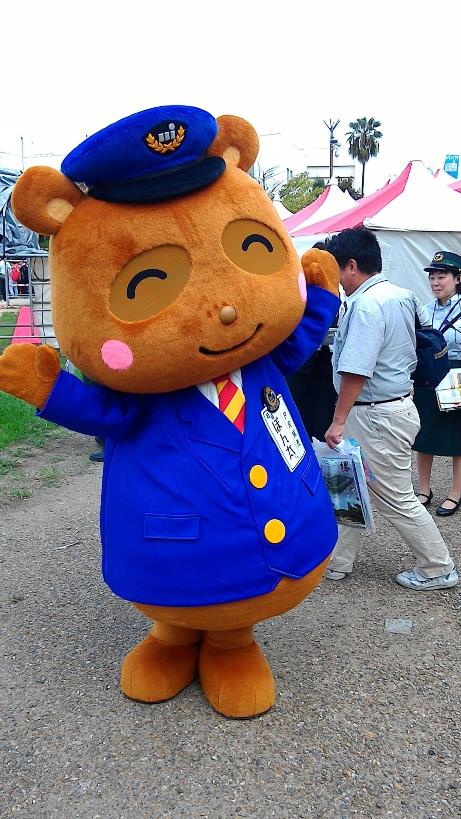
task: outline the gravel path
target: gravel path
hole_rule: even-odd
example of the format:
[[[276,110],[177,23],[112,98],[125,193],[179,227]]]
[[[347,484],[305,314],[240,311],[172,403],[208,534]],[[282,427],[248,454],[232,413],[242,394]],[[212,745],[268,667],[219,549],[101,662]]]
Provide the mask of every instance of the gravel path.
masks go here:
[[[31,498],[10,500],[11,474],[1,479],[0,539],[3,582],[0,589],[2,662],[1,674],[2,732],[0,817],[71,819],[193,819],[197,817],[263,819],[382,817],[409,819],[461,816],[460,755],[460,589],[420,594],[400,589],[392,580],[398,571],[413,564],[394,533],[378,518],[378,535],[366,540],[353,577],[337,584],[326,580],[312,596],[291,613],[258,626],[257,634],[270,660],[278,688],[277,706],[267,715],[252,721],[227,721],[209,708],[196,682],[169,703],[149,707],[125,699],[118,690],[119,665],[125,653],[148,631],[148,621],[123,601],[113,597],[100,578],[97,524],[100,466],[86,461],[92,439],[72,435],[49,441],[45,450],[20,459],[21,478],[32,490]],[[459,514],[440,522],[456,560],[461,563]],[[436,499],[446,497],[448,461],[440,459],[433,484]],[[391,620],[406,620],[410,634],[388,632]]]

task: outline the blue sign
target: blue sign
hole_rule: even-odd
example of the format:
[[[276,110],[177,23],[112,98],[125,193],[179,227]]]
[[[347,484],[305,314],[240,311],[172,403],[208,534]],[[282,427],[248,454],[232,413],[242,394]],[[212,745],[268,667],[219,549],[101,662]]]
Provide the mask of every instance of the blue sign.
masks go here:
[[[458,177],[459,163],[459,155],[446,155],[444,166],[444,171],[455,179],[459,178]]]

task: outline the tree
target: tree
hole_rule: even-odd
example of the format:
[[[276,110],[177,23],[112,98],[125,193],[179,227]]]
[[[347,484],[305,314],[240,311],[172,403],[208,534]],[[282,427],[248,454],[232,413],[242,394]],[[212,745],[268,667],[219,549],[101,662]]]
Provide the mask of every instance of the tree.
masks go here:
[[[344,192],[346,191],[350,193],[351,197],[355,200],[360,199],[362,195],[353,185],[353,177],[338,177],[338,187]]]
[[[313,202],[322,194],[325,188],[325,182],[320,178],[310,178],[309,173],[305,171],[293,177],[281,187],[280,194],[280,198],[284,206],[293,213],[295,213]]]
[[[373,117],[368,118],[363,117],[349,123],[350,131],[346,133],[350,156],[362,165],[362,176],[361,191],[363,197],[364,191],[364,187],[365,165],[371,157],[376,157],[379,151],[379,141],[383,136],[382,132],[376,129],[381,128],[381,123]]]
[[[258,162],[251,168],[249,172],[267,194],[272,201],[275,197],[276,193],[282,182],[276,179],[280,172],[280,168],[276,166],[271,167],[266,170],[262,170]]]

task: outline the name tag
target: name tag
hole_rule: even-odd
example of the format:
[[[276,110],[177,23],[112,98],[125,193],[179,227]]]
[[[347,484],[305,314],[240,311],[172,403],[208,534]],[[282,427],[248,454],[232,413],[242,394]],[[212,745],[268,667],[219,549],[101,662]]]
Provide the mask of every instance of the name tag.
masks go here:
[[[283,459],[290,471],[294,471],[305,455],[305,449],[295,424],[281,394],[277,396],[280,405],[276,411],[271,412],[265,407],[262,409],[261,414],[263,421],[271,437],[275,443]]]

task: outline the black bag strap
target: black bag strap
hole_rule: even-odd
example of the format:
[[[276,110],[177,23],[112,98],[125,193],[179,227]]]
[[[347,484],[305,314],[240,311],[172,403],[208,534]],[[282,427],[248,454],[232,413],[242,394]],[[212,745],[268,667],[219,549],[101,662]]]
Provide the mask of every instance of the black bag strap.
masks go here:
[[[447,330],[453,327],[456,322],[461,318],[461,312],[450,321],[441,331],[443,334]]]

